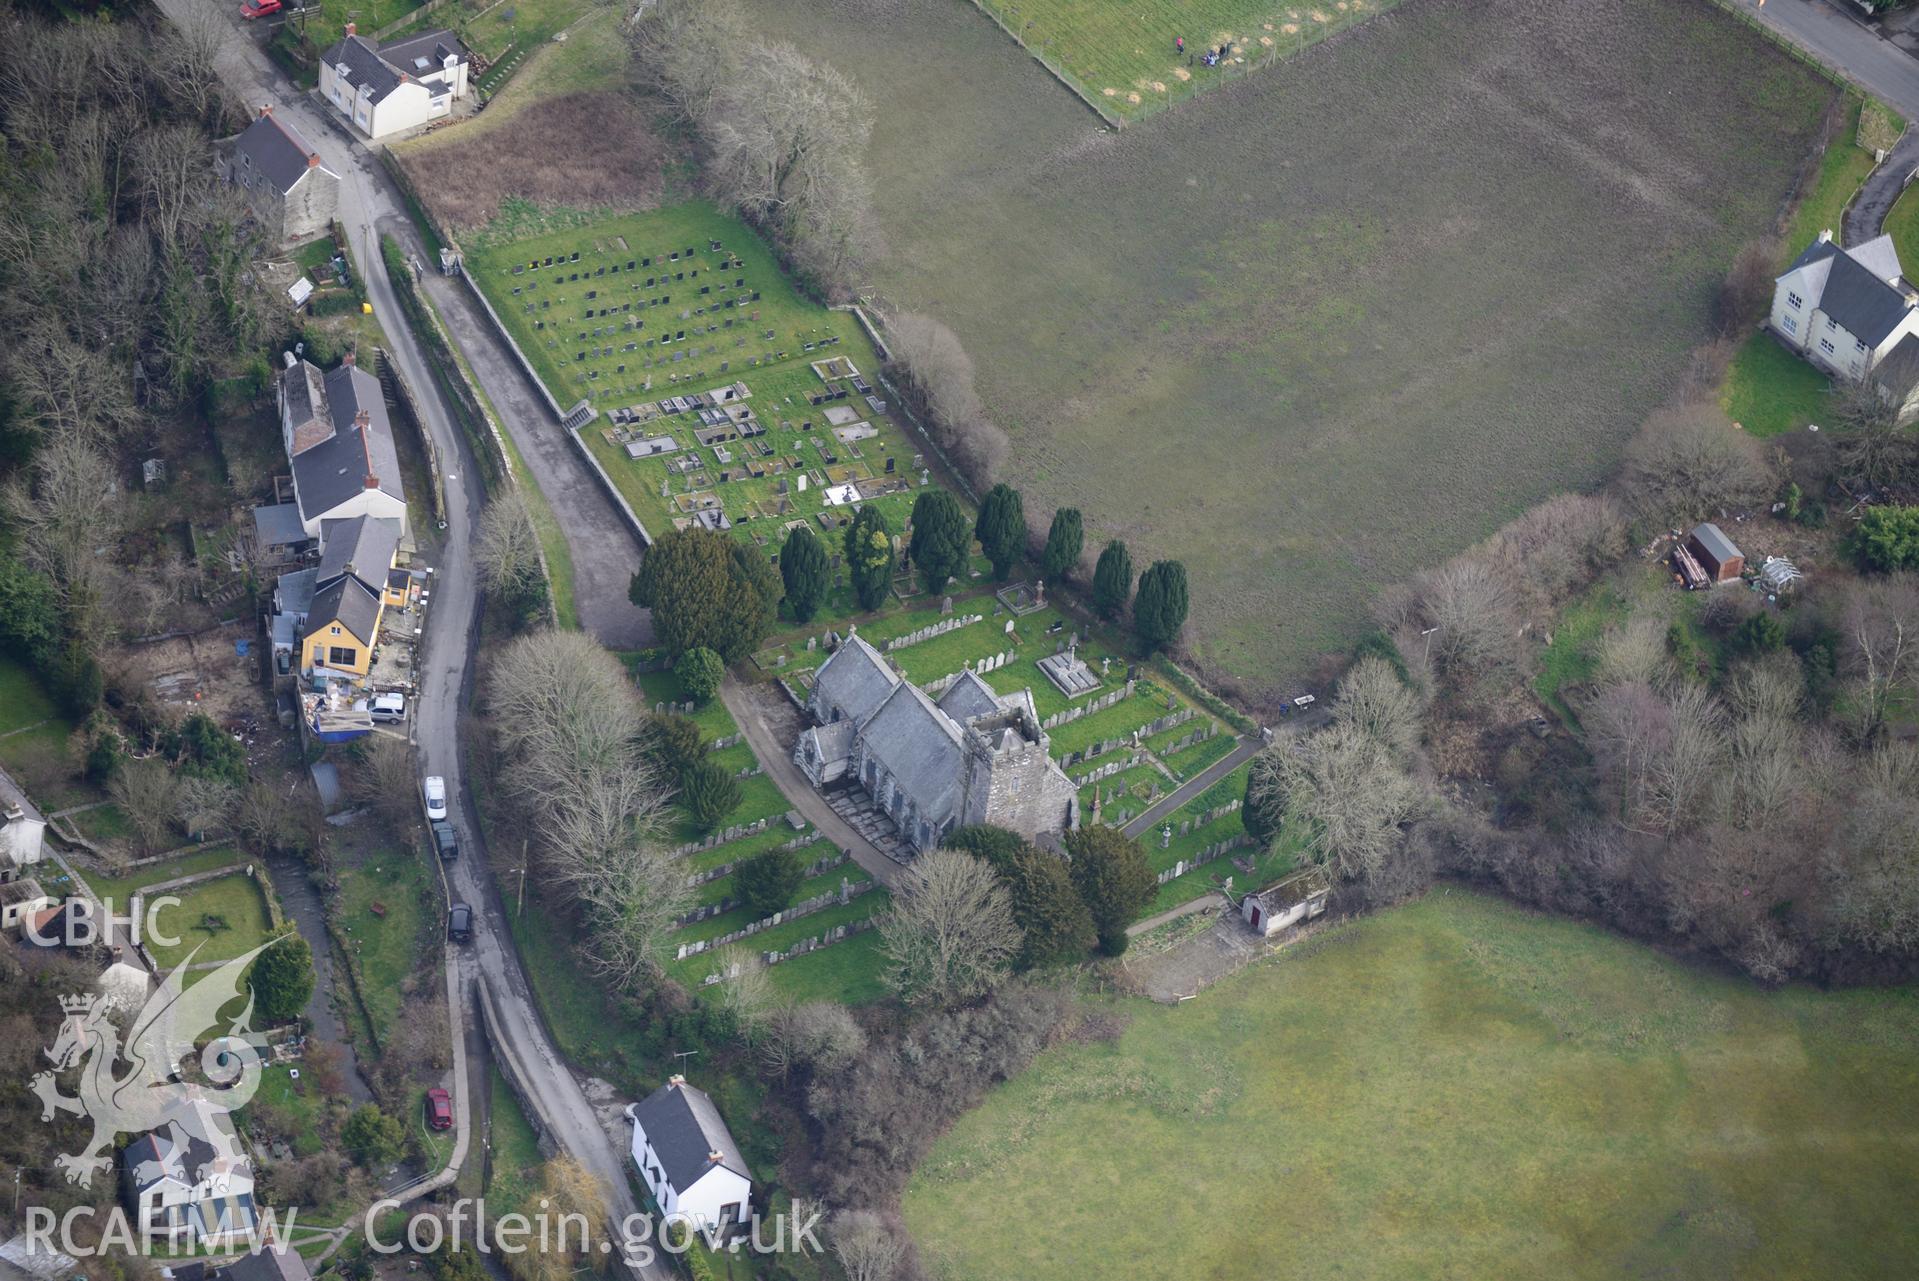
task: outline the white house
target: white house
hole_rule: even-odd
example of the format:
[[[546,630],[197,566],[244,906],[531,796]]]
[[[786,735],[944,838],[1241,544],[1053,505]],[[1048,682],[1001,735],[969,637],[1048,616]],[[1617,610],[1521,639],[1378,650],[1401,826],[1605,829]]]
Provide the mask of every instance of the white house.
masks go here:
[[[632,1156],[644,1183],[653,1195],[664,1218],[682,1218],[709,1232],[745,1225],[750,1215],[751,1173],[709,1095],[676,1074],[645,1099],[626,1108],[633,1125]]]
[[[467,92],[470,51],[448,30],[436,30],[382,46],[374,40],[356,35],[356,24],[348,22],[343,39],[325,52],[320,61],[318,87],[321,97],[349,120],[357,132],[374,140],[445,117]]]
[[[19,786],[4,771],[0,771],[0,882],[6,882],[28,873],[43,860],[46,821]]]
[[[288,352],[278,387],[283,440],[291,465],[295,502],[261,509],[255,517],[260,527],[297,524],[306,538],[318,541],[324,552],[326,531],[333,523],[363,516],[396,520],[402,537],[407,531],[406,496],[393,434],[379,381],[356,366],[351,355],[338,367],[323,374],[315,365]]]
[[[1769,325],[1782,340],[1826,372],[1856,380],[1868,375],[1905,343],[1901,364],[1919,347],[1919,302],[1907,288],[1891,237],[1883,235],[1854,248],[1841,248],[1827,230],[1777,278]]]
[[[178,1245],[192,1243],[211,1248],[246,1242],[255,1229],[253,1168],[242,1152],[226,1113],[196,1093],[172,1111],[166,1123],[130,1143],[122,1154],[123,1190],[135,1231]]]

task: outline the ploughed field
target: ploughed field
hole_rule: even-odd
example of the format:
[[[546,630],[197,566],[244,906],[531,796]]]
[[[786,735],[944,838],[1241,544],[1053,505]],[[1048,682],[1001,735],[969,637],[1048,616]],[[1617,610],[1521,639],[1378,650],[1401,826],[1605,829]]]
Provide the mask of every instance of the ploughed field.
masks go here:
[[[1636,423],[1670,392],[1708,328],[1709,299],[1740,244],[1771,227],[1834,92],[1827,83],[1703,0],[1599,0],[1568,6],[1501,0],[1417,0],[1370,18],[1339,37],[1115,134],[970,4],[835,0],[804,8],[747,0],[758,27],[848,71],[875,101],[877,124],[869,158],[883,243],[869,283],[894,308],[929,311],[954,327],[976,362],[985,401],[1015,440],[1007,471],[1042,527],[1053,505],[1080,505],[1097,537],[1125,536],[1139,565],[1164,555],[1184,559],[1195,580],[1187,644],[1211,673],[1288,693],[1323,654],[1345,648],[1366,628],[1369,601],[1384,586],[1469,544],[1549,492],[1603,481]]]
[[[1051,1049],[936,1144],[905,1196],[904,1216],[931,1271],[948,1278],[1203,1277],[1221,1279],[1349,1277],[1769,1278],[1909,1276],[1919,1231],[1909,1203],[1919,1164],[1919,1002],[1913,988],[1825,993],[1802,987],[1776,992],[1693,968],[1607,932],[1455,890],[1320,934],[1176,1007],[1126,1003],[1134,1021],[1116,1043]]]

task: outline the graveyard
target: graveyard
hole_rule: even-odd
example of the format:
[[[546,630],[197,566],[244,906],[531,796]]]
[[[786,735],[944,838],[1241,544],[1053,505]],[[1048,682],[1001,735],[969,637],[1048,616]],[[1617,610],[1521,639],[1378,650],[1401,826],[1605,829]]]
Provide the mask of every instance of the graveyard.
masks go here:
[[[587,401],[599,412],[579,436],[653,535],[696,524],[728,532],[775,555],[789,528],[806,523],[830,543],[860,505],[877,502],[896,530],[903,527],[917,488],[931,482],[917,447],[878,388],[876,353],[855,316],[811,303],[794,292],[763,242],[741,223],[697,202],[651,213],[608,219],[476,250],[467,267],[560,407]]]
[[[676,806],[669,812],[665,839],[686,872],[694,900],[667,943],[666,971],[693,992],[710,991],[727,965],[748,954],[780,957],[768,967],[771,986],[786,1000],[828,999],[861,1004],[883,995],[872,920],[886,906],[887,894],[868,874],[809,825],[789,820],[785,802],[760,766],[725,706],[716,699],[702,706],[692,705],[672,672],[644,672],[635,676],[647,708],[674,711],[694,719],[710,745],[710,758],[741,776],[742,802],[712,834],[694,831]],[[795,851],[808,872],[787,910],[772,918],[755,919],[732,901],[732,873],[743,860],[779,847]]]

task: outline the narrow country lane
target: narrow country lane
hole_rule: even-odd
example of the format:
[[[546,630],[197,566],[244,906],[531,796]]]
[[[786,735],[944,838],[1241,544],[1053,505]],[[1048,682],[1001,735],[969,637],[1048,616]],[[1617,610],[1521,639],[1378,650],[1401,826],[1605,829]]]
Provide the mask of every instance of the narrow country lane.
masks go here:
[[[379,230],[411,233],[403,203],[372,156],[325,120],[319,103],[286,83],[231,17],[231,31],[216,64],[231,93],[254,106],[269,103],[295,123],[342,181],[339,212],[375,310],[389,338],[395,364],[414,392],[424,425],[442,462],[447,502],[445,540],[434,573],[429,621],[419,668],[414,731],[421,772],[445,776],[456,799],[462,843],[474,852],[449,869],[451,895],[474,906],[482,921],[473,946],[447,949],[448,998],[456,1021],[456,1062],[465,1060],[459,1024],[476,1016],[470,989],[483,982],[494,1001],[505,1050],[533,1069],[525,1076],[538,1117],[561,1146],[601,1179],[615,1224],[639,1212],[625,1173],[623,1147],[605,1128],[544,1027],[514,949],[498,897],[479,870],[486,866],[467,784],[459,735],[480,606],[470,559],[470,534],[484,500],[465,439],[456,428],[387,279],[378,244]],[[469,1151],[472,1113],[465,1073],[455,1073],[457,1154]],[[659,1259],[632,1270],[647,1281],[670,1281],[671,1271]],[[199,0],[157,0],[163,12],[177,19]]]

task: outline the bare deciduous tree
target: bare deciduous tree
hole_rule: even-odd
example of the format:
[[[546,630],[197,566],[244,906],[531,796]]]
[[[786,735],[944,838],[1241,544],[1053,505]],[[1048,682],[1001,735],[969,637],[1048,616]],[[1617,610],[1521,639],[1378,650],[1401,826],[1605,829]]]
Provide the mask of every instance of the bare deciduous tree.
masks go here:
[[[1919,846],[1919,751],[1908,745],[1885,745],[1868,754],[1859,771],[1861,785],[1847,808],[1843,832],[1822,859],[1826,894],[1822,925],[1828,940],[1884,953],[1908,952],[1919,947],[1919,860],[1912,855]]]
[[[769,1018],[774,1002],[774,995],[766,966],[755,950],[729,945],[712,952],[709,973],[721,976],[714,986],[720,1005],[732,1015],[736,1025],[749,1043],[758,1039]]]
[[[1651,801],[1654,768],[1659,757],[1671,748],[1670,714],[1667,705],[1647,681],[1624,681],[1602,687],[1580,717],[1602,776],[1612,783],[1613,798],[1622,823],[1637,830]]]
[[[963,852],[939,849],[918,859],[895,891],[890,909],[880,917],[881,945],[891,964],[886,980],[906,1000],[918,1003],[943,1003],[979,995],[1003,983],[1024,939],[1013,916],[1010,895],[988,863]]]
[[[1885,579],[1855,583],[1849,590],[1843,614],[1844,664],[1853,687],[1853,730],[1860,744],[1875,743],[1884,728],[1888,706],[1899,691],[1911,685],[1919,670],[1919,577],[1902,572]]]
[[[691,893],[684,874],[655,842],[657,818],[668,794],[652,763],[639,749],[643,717],[630,683],[615,658],[579,633],[542,631],[517,639],[495,662],[489,686],[489,708],[499,746],[511,764],[505,775],[532,815],[551,883],[581,908],[591,925],[584,947],[588,963],[619,984],[630,984],[651,972]]]
[[[1901,426],[1898,405],[1884,394],[1875,378],[1836,378],[1828,394],[1834,426],[1843,429],[1836,437],[1838,462],[1844,476],[1871,489],[1910,480],[1919,464],[1919,435]]]
[[[716,97],[739,75],[741,55],[750,42],[750,31],[744,17],[730,0],[647,0],[628,10],[626,33],[638,84],[666,103],[681,122],[699,127],[711,118]]]
[[[1381,872],[1399,844],[1402,826],[1414,820],[1428,805],[1427,795],[1387,746],[1356,725],[1337,724],[1302,741],[1284,741],[1255,757],[1248,792],[1263,805],[1276,806],[1309,828],[1308,845],[1316,860],[1349,879],[1370,880]]]
[[[829,1244],[848,1281],[894,1281],[905,1259],[905,1241],[877,1214],[868,1210],[844,1210],[835,1215],[829,1232]]]
[[[1652,759],[1647,802],[1649,814],[1660,830],[1669,837],[1704,817],[1714,788],[1725,770],[1728,749],[1724,713],[1710,693],[1697,685],[1682,685],[1666,701],[1670,737],[1667,749]]]
[[[180,779],[175,797],[175,816],[188,837],[203,841],[210,831],[223,825],[233,810],[237,798],[235,789],[227,780],[188,775]]]
[[[830,1001],[814,1001],[779,1010],[771,1015],[760,1043],[761,1058],[769,1071],[782,1078],[801,1067],[833,1072],[852,1063],[866,1049],[867,1039],[863,1029],[844,1006]]]
[[[146,854],[163,849],[176,813],[179,785],[177,777],[164,762],[155,757],[144,760],[130,761],[114,776],[110,789],[118,806],[133,826],[138,847]]]
[[[52,438],[37,451],[27,479],[13,478],[0,493],[0,506],[15,525],[25,561],[53,581],[79,631],[98,621],[94,617],[111,564],[106,554],[120,532],[124,506],[117,475],[108,458],[76,433]]]
[[[523,495],[516,489],[506,491],[488,504],[478,525],[473,545],[474,564],[488,591],[518,594],[541,577],[539,542]]]
[[[1412,587],[1426,627],[1432,629],[1423,647],[1429,649],[1433,662],[1446,674],[1471,679],[1514,664],[1517,660],[1519,626],[1516,595],[1509,581],[1489,564],[1470,555],[1457,558],[1438,569],[1416,576]]]
[[[1623,488],[1643,517],[1668,525],[1700,520],[1762,501],[1771,492],[1775,479],[1760,446],[1747,433],[1735,430],[1715,404],[1697,403],[1676,409],[1662,410],[1649,417],[1626,447]]]
[[[1360,660],[1340,681],[1334,709],[1335,722],[1355,728],[1402,758],[1411,755],[1420,739],[1422,710],[1419,699],[1401,680],[1390,664],[1379,658],[1370,656]]]
[[[1640,684],[1649,687],[1662,687],[1672,679],[1672,664],[1666,641],[1666,629],[1658,616],[1648,611],[1641,610],[1630,614],[1623,624],[1608,628],[1599,642],[1595,676],[1600,685]]]
[[[375,733],[367,742],[367,747],[350,778],[350,791],[355,801],[373,809],[383,823],[392,828],[403,830],[414,822],[418,811],[418,782],[411,748],[403,739]]]
[[[952,456],[955,465],[981,490],[991,483],[1004,463],[1011,447],[1004,431],[990,421],[976,390],[974,364],[954,333],[943,323],[921,312],[900,312],[884,319],[892,358],[906,394],[918,404],[939,444]]]

